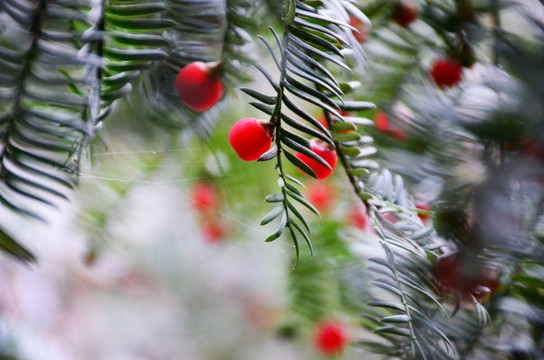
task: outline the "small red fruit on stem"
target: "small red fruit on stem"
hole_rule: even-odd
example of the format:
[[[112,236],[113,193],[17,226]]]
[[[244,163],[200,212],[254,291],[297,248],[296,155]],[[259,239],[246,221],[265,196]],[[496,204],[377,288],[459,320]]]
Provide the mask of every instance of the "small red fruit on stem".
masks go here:
[[[430,73],[435,83],[440,87],[451,87],[457,84],[462,80],[463,68],[460,63],[454,60],[444,58],[440,58],[435,61],[433,65]]]
[[[333,321],[325,321],[318,325],[315,338],[315,345],[320,353],[327,356],[332,356],[341,354],[344,350],[347,344],[348,344],[349,336],[347,329],[343,324]]]
[[[399,1],[399,3],[397,4],[393,14],[392,19],[401,26],[405,27],[415,21],[419,16],[419,12],[417,6],[411,3],[404,1]]]
[[[319,156],[328,163],[332,170],[328,168],[324,165],[309,157],[301,153],[298,152],[294,155],[298,158],[314,171],[318,179],[324,179],[330,176],[334,170],[336,166],[337,162],[337,158],[336,153],[328,144],[320,140],[316,139],[312,139],[310,142],[312,151]]]
[[[240,158],[246,161],[252,161],[256,160],[267,151],[268,151],[271,145],[271,137],[270,133],[271,129],[267,122],[253,118],[243,118],[234,124],[231,128],[228,136],[229,142]]]
[[[195,110],[200,111],[207,110],[216,104],[221,97],[223,90],[223,85],[220,79],[221,63],[214,63],[194,62],[187,65],[180,71],[175,80],[175,87],[181,99],[186,105]]]

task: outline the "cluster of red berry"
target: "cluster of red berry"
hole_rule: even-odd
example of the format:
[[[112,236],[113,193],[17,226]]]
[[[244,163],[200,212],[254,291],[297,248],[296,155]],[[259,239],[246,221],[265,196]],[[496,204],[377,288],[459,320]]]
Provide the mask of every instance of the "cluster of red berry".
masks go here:
[[[253,118],[244,118],[235,123],[232,127],[229,133],[229,142],[240,158],[246,161],[254,161],[259,159],[264,153],[268,151],[271,145],[273,136],[273,127],[267,122]],[[317,139],[310,139],[311,150],[326,161],[331,166],[332,170],[313,159],[301,153],[298,152],[294,155],[298,158],[314,171],[318,179],[324,179],[331,175],[337,163],[336,152],[327,144]]]
[[[408,27],[412,23],[419,17],[419,11],[416,5],[410,2],[400,0],[395,6],[392,15],[391,19],[399,25],[404,27]],[[365,23],[358,18],[352,16],[349,20],[349,24],[357,30],[352,30],[353,36],[360,43],[365,43],[368,39],[367,27]]]
[[[431,67],[430,74],[437,86],[442,87],[451,87],[462,81],[463,68],[459,62],[454,59],[445,57],[436,59]],[[394,10],[392,18],[395,22],[404,27],[406,27],[415,21],[419,16],[418,8],[413,4],[407,1],[401,0],[397,4]]]
[[[459,62],[452,58],[445,57],[441,58],[437,58],[432,65],[429,73],[436,85],[441,88],[452,87],[461,82],[463,74],[463,68]],[[392,19],[401,26],[406,27],[412,23],[418,18],[419,14],[417,7],[413,4],[405,1],[399,1],[393,13]],[[381,111],[376,113],[374,120],[376,130],[382,133],[402,141],[406,141],[408,137],[406,133],[390,124],[387,114]]]
[[[215,63],[194,62],[187,65],[180,71],[175,81],[175,87],[182,101],[191,108],[198,111],[208,110],[218,102],[223,92],[223,85],[220,78],[221,64]],[[270,148],[273,136],[273,127],[267,122],[253,118],[244,118],[235,123],[229,133],[229,142],[240,158],[246,161],[254,161],[260,158]],[[334,170],[337,161],[335,151],[327,144],[316,139],[311,139],[311,145],[312,151],[323,158]],[[297,152],[295,156],[301,160],[313,170],[319,179],[323,179],[332,174],[331,170],[307,156]]]

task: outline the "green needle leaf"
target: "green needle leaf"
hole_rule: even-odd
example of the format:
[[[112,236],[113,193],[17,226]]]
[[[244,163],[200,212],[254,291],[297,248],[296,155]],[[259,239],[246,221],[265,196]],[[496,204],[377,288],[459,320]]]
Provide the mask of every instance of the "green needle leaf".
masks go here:
[[[267,224],[269,223],[278,217],[283,211],[284,210],[283,205],[278,205],[278,206],[274,208],[262,218],[260,225],[262,226]]]

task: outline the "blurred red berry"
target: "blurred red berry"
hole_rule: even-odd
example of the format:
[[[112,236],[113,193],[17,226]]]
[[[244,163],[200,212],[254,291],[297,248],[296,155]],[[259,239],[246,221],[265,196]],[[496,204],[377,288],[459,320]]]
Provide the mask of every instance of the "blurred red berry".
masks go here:
[[[363,230],[367,229],[367,228],[370,223],[367,212],[365,207],[361,205],[355,205],[351,210],[349,214],[349,221],[351,225],[359,229]]]
[[[315,342],[316,347],[319,352],[324,355],[329,356],[340,355],[348,344],[349,336],[346,326],[338,322],[330,321],[326,321],[318,325],[316,333]]]
[[[491,276],[486,279],[485,280],[483,284],[483,285],[489,289],[489,293],[492,294],[496,293],[500,286],[500,282],[498,274],[497,276]]]
[[[352,31],[354,37],[359,43],[363,43],[367,41],[367,32],[366,25],[359,19],[355,17],[350,17],[349,22],[350,25],[358,30],[359,31]]]
[[[399,220],[397,216],[395,214],[391,213],[384,213],[386,214],[382,214],[383,218],[393,224],[397,223]]]
[[[402,130],[392,127],[389,122],[387,114],[384,112],[380,111],[375,114],[374,121],[375,127],[378,132],[388,135],[403,141],[407,140],[408,136]]]
[[[318,211],[323,213],[328,211],[333,207],[334,201],[336,197],[336,193],[334,187],[327,182],[320,182],[316,181],[311,183],[307,186],[306,193],[306,197],[310,203],[316,207]]]
[[[223,90],[223,86],[219,75],[218,64],[211,64],[200,62],[193,62],[184,67],[179,73],[175,80],[175,87],[182,101],[188,106],[195,110],[202,111],[209,109],[217,103],[221,97]]]
[[[419,204],[415,206],[417,207],[415,208],[428,212],[430,212],[430,207],[424,204]],[[418,217],[425,223],[430,217],[430,215],[428,214],[424,214],[418,213]]]
[[[435,271],[437,279],[442,286],[446,290],[450,290],[457,287],[458,276],[459,272],[460,266],[457,255],[453,254],[439,259],[436,265]]]
[[[219,205],[219,198],[218,194],[216,190],[211,184],[203,182],[199,182],[193,187],[191,195],[192,203],[196,210],[200,211],[204,211],[215,210]]]
[[[213,221],[208,224],[205,224],[205,225],[202,230],[203,231],[203,235],[206,242],[212,244],[220,242],[224,237],[225,235],[225,229],[224,227],[221,223]]]
[[[334,170],[336,166],[337,162],[337,158],[336,153],[329,145],[320,140],[312,139],[310,142],[312,151],[319,156],[329,164],[332,169],[332,171],[324,165],[309,157],[299,152],[294,155],[303,162],[314,171],[318,179],[324,179],[330,176]]]
[[[419,17],[419,13],[418,9],[416,5],[405,1],[399,1],[395,8],[392,18],[395,22],[404,27],[407,26],[413,22]]]
[[[327,129],[329,129],[326,119],[325,114],[323,113],[321,113],[318,118],[317,120],[318,120],[321,125]]]
[[[375,116],[374,121],[376,130],[383,133],[387,132],[389,129],[389,124],[387,115],[383,112],[377,112]]]
[[[319,122],[327,129],[329,129],[326,119],[325,114],[323,113],[321,113],[318,119]],[[349,112],[344,111],[340,111],[340,115],[341,115],[344,117],[349,117],[353,116],[353,114]],[[331,119],[334,123],[337,117],[331,114]],[[347,133],[351,131],[349,130],[343,130],[345,131],[340,131],[340,133]]]
[[[524,154],[537,160],[543,161],[544,159],[544,148],[537,140],[533,139],[529,139],[524,142],[523,147],[523,152]]]
[[[487,268],[471,261],[466,263],[462,262],[457,252],[440,258],[435,267],[435,275],[443,290],[451,292],[455,291],[461,294],[464,299],[469,300],[474,296],[476,300],[480,301],[497,291],[500,285],[499,277],[496,273],[492,273],[489,268]]]
[[[463,68],[458,62],[450,59],[443,58],[439,58],[433,63],[430,73],[435,83],[440,87],[451,87],[457,84],[462,80]]]
[[[234,124],[231,128],[228,135],[229,142],[240,158],[246,161],[252,161],[256,160],[267,151],[268,151],[271,145],[271,136],[267,128],[266,122],[252,118],[243,118]]]

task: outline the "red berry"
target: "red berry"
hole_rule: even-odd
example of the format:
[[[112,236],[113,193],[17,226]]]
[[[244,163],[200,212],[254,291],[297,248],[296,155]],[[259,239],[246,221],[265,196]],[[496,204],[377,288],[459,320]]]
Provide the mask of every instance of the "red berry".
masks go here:
[[[458,276],[460,268],[460,265],[456,253],[445,257],[440,258],[436,265],[435,271],[437,279],[445,290],[451,290],[457,287]]]
[[[175,82],[175,87],[182,101],[188,106],[195,110],[202,111],[209,109],[216,104],[221,97],[223,90],[223,86],[218,73],[218,69],[219,65],[212,65],[201,62],[193,62],[184,67],[177,76]]]
[[[219,204],[219,200],[218,195],[214,187],[207,183],[201,182],[196,184],[192,191],[192,202],[196,210],[203,211],[213,210],[217,208]]]
[[[451,87],[455,85],[461,81],[463,72],[463,68],[458,62],[449,59],[439,58],[434,63],[431,70],[431,75],[436,84],[440,87]]]
[[[388,117],[386,113],[380,111],[375,114],[374,122],[376,130],[381,133],[391,136],[398,139],[402,141],[407,141],[408,137],[402,130],[392,127],[389,123]]]
[[[306,193],[306,198],[316,207],[318,211],[323,212],[330,210],[334,202],[335,197],[335,190],[333,186],[326,182],[325,183],[316,181],[311,183],[307,188]]]
[[[349,22],[350,25],[358,30],[359,31],[352,31],[354,37],[359,43],[363,43],[367,41],[367,36],[366,25],[359,19],[355,17],[350,17]]]
[[[364,230],[368,227],[369,222],[368,215],[364,206],[357,205],[352,208],[350,212],[349,220],[351,225],[359,229]]]
[[[383,112],[377,112],[375,116],[374,121],[376,130],[382,133],[388,132],[389,128],[389,123],[387,115]]]
[[[256,160],[267,151],[268,151],[271,145],[271,138],[265,122],[252,118],[243,118],[234,124],[228,134],[229,142],[240,158],[246,161],[252,161]]]
[[[331,321],[326,321],[318,325],[316,333],[315,342],[318,351],[324,355],[329,356],[338,355],[342,353],[348,342],[349,335],[346,327],[342,323]]]
[[[392,17],[395,22],[404,27],[408,26],[410,24],[416,20],[419,16],[419,12],[417,6],[413,4],[404,1],[400,1],[397,5],[394,12]]]
[[[424,204],[419,204],[415,206],[417,207],[415,208],[428,212],[430,212],[430,207]],[[430,216],[431,215],[418,213],[418,217],[425,223],[430,217]]]
[[[399,220],[399,219],[395,214],[391,213],[384,213],[386,214],[382,214],[383,218],[393,224],[397,223]]]
[[[219,242],[224,238],[225,234],[225,229],[223,225],[217,222],[212,222],[210,223],[205,225],[203,229],[202,229],[204,237],[207,243],[213,244]]]
[[[332,171],[324,165],[309,157],[301,153],[298,152],[294,155],[298,158],[313,170],[316,175],[318,179],[324,179],[330,176],[334,170],[336,166],[337,162],[336,152],[327,144],[322,141],[315,139],[310,140],[311,146],[312,151],[319,156],[329,164],[332,169]]]
[[[319,122],[327,129],[329,129],[326,119],[324,112],[323,114],[322,112],[318,119]],[[341,115],[344,117],[349,117],[353,116],[353,114],[349,112],[344,111],[340,111],[340,115]],[[331,119],[333,123],[336,122],[337,118],[336,116],[331,114]],[[348,133],[352,131],[350,130],[342,130],[344,131],[339,131],[339,133]]]
[[[436,277],[443,289],[447,291],[455,291],[461,294],[464,299],[469,300],[474,296],[478,301],[482,300],[497,290],[500,284],[498,274],[490,272],[490,269],[471,262],[465,264],[456,252],[441,258],[440,258],[436,265],[435,270]],[[467,269],[462,268],[467,266]],[[469,266],[473,269],[468,269]]]

